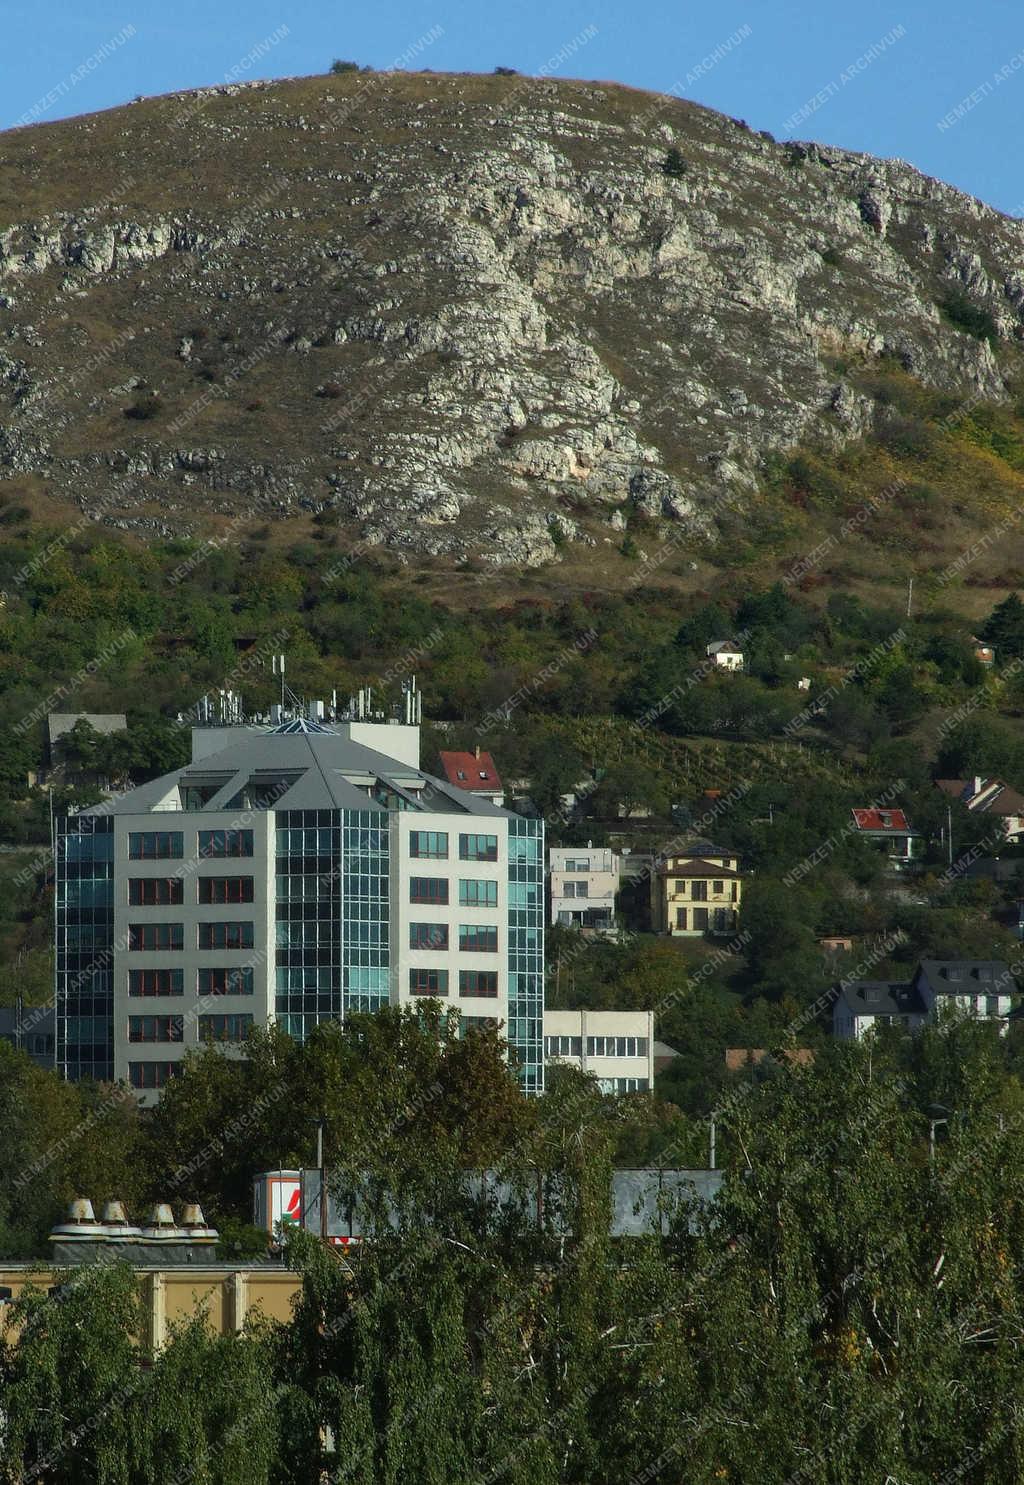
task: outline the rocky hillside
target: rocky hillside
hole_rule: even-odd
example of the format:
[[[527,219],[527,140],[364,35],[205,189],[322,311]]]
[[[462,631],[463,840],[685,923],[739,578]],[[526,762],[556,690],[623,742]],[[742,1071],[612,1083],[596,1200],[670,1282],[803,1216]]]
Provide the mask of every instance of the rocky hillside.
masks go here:
[[[139,533],[194,533],[209,515],[264,522],[333,509],[349,537],[402,552],[530,565],[552,559],[568,542],[601,543],[636,509],[680,524],[680,536],[706,551],[724,511],[743,512],[767,453],[801,444],[835,447],[870,430],[878,411],[857,373],[883,357],[933,388],[994,401],[1010,397],[1024,335],[1024,226],[900,163],[813,145],[781,145],[705,108],[607,85],[464,76],[359,74],[198,91],[3,136],[0,152],[0,469],[21,497],[66,501]]]

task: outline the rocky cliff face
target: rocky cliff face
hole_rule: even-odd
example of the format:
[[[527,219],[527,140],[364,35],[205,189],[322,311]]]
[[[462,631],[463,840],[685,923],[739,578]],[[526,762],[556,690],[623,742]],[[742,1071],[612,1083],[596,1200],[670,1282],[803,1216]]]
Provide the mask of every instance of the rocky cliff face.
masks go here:
[[[886,355],[929,385],[994,400],[1004,396],[1024,338],[1024,226],[899,163],[817,146],[782,145],[696,106],[599,84],[422,75],[315,79],[209,90],[4,136],[0,181],[0,468],[6,477],[73,501],[113,523],[163,533],[193,531],[206,512],[253,521],[333,510],[355,538],[406,553],[528,564],[551,560],[565,541],[601,542],[636,508],[681,525],[683,540],[713,541],[719,512],[749,499],[765,454],[811,440],[837,445],[870,428],[876,410],[850,371]],[[942,307],[954,291],[990,315],[998,334],[984,340],[960,328]]]

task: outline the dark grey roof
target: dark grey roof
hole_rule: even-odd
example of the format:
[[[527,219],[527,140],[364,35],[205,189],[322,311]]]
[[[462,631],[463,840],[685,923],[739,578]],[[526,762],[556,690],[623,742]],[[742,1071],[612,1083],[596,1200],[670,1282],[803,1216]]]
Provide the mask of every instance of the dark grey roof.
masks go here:
[[[957,995],[987,993],[1013,994],[1017,992],[1017,984],[1006,961],[960,959],[956,960],[921,959],[914,980],[915,986],[926,986],[934,995],[949,994]]]
[[[925,1007],[914,985],[903,981],[895,982],[875,980],[841,983],[836,1004],[844,1006],[853,1016],[920,1015],[925,1014]]]
[[[249,783],[266,785],[273,807],[283,809],[360,809],[387,814],[387,808],[365,794],[359,785],[380,782],[402,798],[410,808],[455,815],[501,818],[510,814],[481,797],[308,721],[299,728],[292,724],[263,733],[247,732],[225,749],[143,785],[112,802],[81,813],[142,814],[158,811],[176,796],[177,787],[202,784],[218,786],[202,811],[226,811],[232,798]],[[410,793],[410,785],[420,789],[419,801]]]

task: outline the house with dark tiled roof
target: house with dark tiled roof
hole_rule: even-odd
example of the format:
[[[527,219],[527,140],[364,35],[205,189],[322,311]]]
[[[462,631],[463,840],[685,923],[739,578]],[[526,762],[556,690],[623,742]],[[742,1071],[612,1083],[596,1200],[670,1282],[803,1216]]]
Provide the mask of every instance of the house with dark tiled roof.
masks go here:
[[[738,923],[742,893],[742,879],[737,854],[702,840],[686,849],[663,854],[659,859],[651,876],[651,912],[654,931],[671,935],[695,937],[706,933],[729,934],[735,931]]]
[[[1024,795],[997,778],[974,776],[969,779],[938,779],[935,785],[951,799],[958,799],[970,812],[992,817],[993,827],[1001,831],[1008,842],[1018,842],[1024,835]]]
[[[994,1023],[1002,1034],[1006,1030],[1018,987],[1009,966],[1001,961],[923,959],[909,981],[842,981],[836,988],[833,1010],[833,1034],[840,1039],[859,1040],[878,1025],[895,1025],[911,1032],[954,1013]]]
[[[893,870],[903,870],[910,864],[918,850],[922,836],[913,830],[903,809],[871,807],[852,808],[853,829],[858,836],[876,843],[885,854]]]

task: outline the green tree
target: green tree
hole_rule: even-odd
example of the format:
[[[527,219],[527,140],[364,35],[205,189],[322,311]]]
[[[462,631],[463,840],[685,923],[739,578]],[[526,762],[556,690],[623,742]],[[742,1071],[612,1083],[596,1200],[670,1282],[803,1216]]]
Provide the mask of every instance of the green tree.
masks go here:
[[[1024,603],[1014,591],[995,607],[980,630],[980,637],[995,648],[998,663],[1005,664],[1007,660],[1024,657]]]

